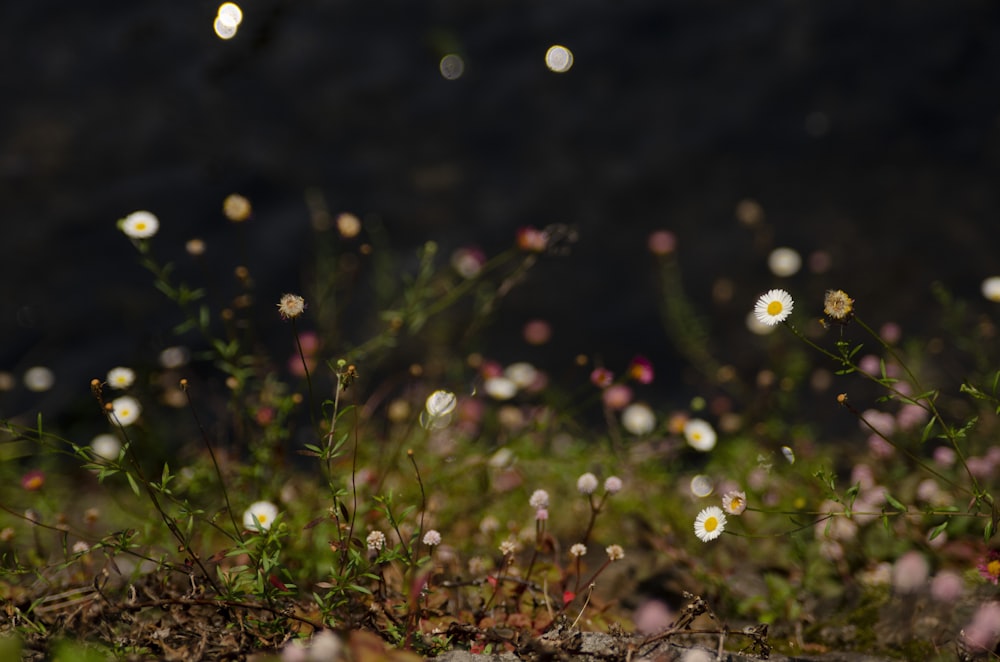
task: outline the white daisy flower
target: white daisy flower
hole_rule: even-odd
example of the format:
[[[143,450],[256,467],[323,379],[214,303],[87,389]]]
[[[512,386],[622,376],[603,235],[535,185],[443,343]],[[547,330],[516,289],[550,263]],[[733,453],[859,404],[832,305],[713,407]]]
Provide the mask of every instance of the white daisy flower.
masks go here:
[[[254,503],[244,512],[243,521],[244,527],[249,530],[267,531],[271,526],[278,515],[278,508],[272,503],[268,501],[259,501]]]
[[[129,237],[135,239],[143,239],[152,237],[157,233],[159,226],[158,218],[150,212],[146,211],[136,211],[119,220],[118,225],[119,229]]]
[[[773,326],[787,319],[793,309],[793,299],[787,291],[780,289],[772,289],[759,297],[755,305],[754,314],[757,320],[764,325]]]
[[[704,542],[708,542],[718,538],[725,529],[726,521],[726,517],[722,509],[716,506],[711,506],[702,510],[698,515],[694,524],[694,531],[698,538]]]
[[[141,413],[142,409],[140,403],[134,398],[130,396],[123,396],[113,400],[110,404],[114,422],[123,427],[131,425],[137,421]]]
[[[735,515],[740,515],[747,509],[747,501],[745,492],[740,490],[733,490],[726,493],[722,498],[723,508],[728,514]]]
[[[108,385],[113,389],[121,390],[127,388],[133,384],[135,379],[135,372],[129,368],[120,366],[114,368],[109,371],[106,380]]]
[[[689,445],[696,450],[703,452],[711,451],[715,446],[717,442],[717,435],[715,431],[709,423],[701,419],[690,419],[684,423],[683,432],[686,440]]]

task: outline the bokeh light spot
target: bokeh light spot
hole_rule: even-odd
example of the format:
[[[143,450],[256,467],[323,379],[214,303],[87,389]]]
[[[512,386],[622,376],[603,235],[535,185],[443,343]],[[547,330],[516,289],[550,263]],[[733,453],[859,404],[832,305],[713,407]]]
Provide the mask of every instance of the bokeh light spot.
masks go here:
[[[216,17],[214,24],[214,29],[217,36],[224,40],[232,39],[236,34],[237,30],[236,26],[226,24],[221,17]]]
[[[241,9],[237,4],[230,2],[226,2],[219,6],[217,14],[218,19],[223,23],[237,29],[242,20],[243,14]]]
[[[34,392],[42,392],[50,390],[55,382],[55,375],[49,368],[42,366],[36,366],[28,369],[23,376],[23,383],[28,390]]]
[[[456,54],[447,54],[440,60],[439,67],[440,72],[443,77],[448,80],[455,80],[459,78],[463,75],[465,67],[464,61],[462,57]]]
[[[560,45],[553,45],[547,50],[545,58],[546,64],[549,69],[556,73],[563,73],[568,72],[573,65],[574,59],[572,52],[567,47]]]

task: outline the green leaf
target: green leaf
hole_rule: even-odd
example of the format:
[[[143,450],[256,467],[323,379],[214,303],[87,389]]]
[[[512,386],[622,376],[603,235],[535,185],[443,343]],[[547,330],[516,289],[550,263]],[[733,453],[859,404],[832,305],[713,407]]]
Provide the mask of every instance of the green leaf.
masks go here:
[[[892,507],[901,512],[907,512],[907,507],[889,494],[888,492],[884,492],[885,499]]]
[[[922,432],[921,438],[921,442],[927,441],[930,437],[937,419],[932,417],[925,426]]]
[[[928,540],[933,540],[940,535],[944,533],[949,523],[950,522],[946,520],[932,529],[929,535]]]
[[[139,487],[131,473],[125,473],[132,490],[136,496],[136,497],[140,497],[140,491]]]

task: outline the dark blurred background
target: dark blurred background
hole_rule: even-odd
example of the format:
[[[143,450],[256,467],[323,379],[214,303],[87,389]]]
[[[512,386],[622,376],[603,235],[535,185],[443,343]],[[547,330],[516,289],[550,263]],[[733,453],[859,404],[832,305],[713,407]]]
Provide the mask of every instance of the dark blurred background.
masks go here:
[[[181,261],[184,242],[197,235],[207,242],[206,260],[228,279],[238,249],[252,268],[260,301],[276,301],[281,292],[301,290],[303,258],[310,246],[309,189],[321,193],[330,210],[379,219],[402,259],[430,238],[442,244],[442,260],[456,247],[475,243],[491,254],[510,246],[518,226],[566,223],[580,234],[568,256],[543,259],[526,286],[509,297],[486,349],[503,362],[528,357],[519,329],[531,317],[551,319],[555,335],[547,359],[566,366],[576,353],[598,354],[618,370],[637,352],[653,358],[665,389],[682,389],[673,372],[682,365],[658,322],[656,284],[645,236],[661,227],[676,233],[686,287],[731,362],[756,346],[744,319],[759,291],[778,284],[804,297],[804,314],[818,314],[826,287],[847,288],[874,325],[894,318],[913,330],[932,308],[929,285],[936,280],[983,306],[978,283],[1000,272],[1000,4],[990,0],[813,2],[770,0],[746,3],[687,0],[404,1],[246,0],[237,38],[221,41],[211,28],[218,3],[169,0],[4,3],[0,11],[0,51],[4,60],[0,109],[0,207],[3,250],[0,311],[0,369],[18,379],[33,364],[52,368],[57,385],[45,394],[27,393],[19,384],[0,396],[0,414],[8,416],[88,398],[87,382],[115,365],[154,361],[178,315],[157,293],[114,221],[139,208],[159,215],[158,255]],[[829,270],[778,280],[765,266],[769,249],[782,245],[830,255]],[[256,210],[237,247],[220,203],[233,191],[249,197]],[[563,75],[547,70],[543,56],[553,43],[572,49],[575,66]],[[746,198],[758,202],[765,218],[755,229],[737,222],[735,209]],[[438,66],[448,52],[464,58],[464,75],[447,81]],[[731,300],[712,301],[720,277],[735,284]]]

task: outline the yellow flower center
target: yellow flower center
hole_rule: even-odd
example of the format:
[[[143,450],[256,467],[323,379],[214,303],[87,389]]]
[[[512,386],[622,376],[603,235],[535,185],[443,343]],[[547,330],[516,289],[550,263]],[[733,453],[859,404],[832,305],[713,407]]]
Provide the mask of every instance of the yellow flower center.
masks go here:
[[[135,230],[142,231],[146,229],[147,225],[143,222],[137,222],[135,226]]]
[[[695,432],[691,434],[692,438],[692,439],[696,441],[700,441],[702,438],[702,434],[699,432]]]
[[[266,514],[258,514],[255,516],[261,525],[262,525],[266,523],[268,518]]]
[[[783,309],[783,304],[779,301],[775,300],[770,302],[767,307],[767,314],[772,316],[776,316],[780,314]]]
[[[704,528],[706,532],[711,532],[715,530],[718,526],[718,519],[715,517],[710,517],[705,520],[704,524]]]
[[[1000,560],[993,560],[988,563],[986,567],[987,571],[990,576],[996,577],[1000,576]]]

